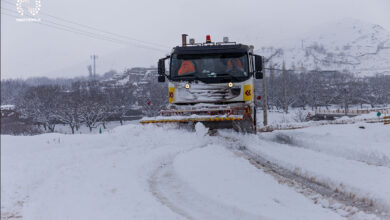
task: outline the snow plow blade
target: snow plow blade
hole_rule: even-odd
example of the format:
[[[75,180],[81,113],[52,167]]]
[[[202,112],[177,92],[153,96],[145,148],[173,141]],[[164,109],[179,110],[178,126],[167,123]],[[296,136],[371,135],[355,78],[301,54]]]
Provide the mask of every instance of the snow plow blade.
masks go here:
[[[193,109],[184,109],[164,110],[160,112],[160,116],[152,117],[145,117],[140,120],[140,124],[159,124],[172,123],[177,124],[183,126],[192,126],[198,122],[202,123],[207,127],[211,129],[215,129],[232,128],[238,131],[249,132],[255,131],[253,120],[251,116],[250,108],[241,106],[240,107],[236,107],[214,108],[209,106],[205,107],[199,107],[199,106]]]
[[[141,119],[140,122],[141,124],[154,123],[177,123],[198,122],[211,122],[226,121],[230,121],[243,120],[243,116],[207,116],[203,117],[197,115],[193,117],[187,117],[183,116],[183,117],[178,116],[174,117],[164,116],[153,117],[145,118]]]

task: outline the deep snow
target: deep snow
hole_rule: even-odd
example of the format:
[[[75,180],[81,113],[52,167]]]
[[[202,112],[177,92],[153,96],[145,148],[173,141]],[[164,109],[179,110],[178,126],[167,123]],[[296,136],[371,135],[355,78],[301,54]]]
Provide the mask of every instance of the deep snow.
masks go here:
[[[251,150],[274,162],[283,167],[300,175],[324,184],[334,189],[345,193],[349,193],[359,197],[372,200],[372,202],[386,210],[390,210],[390,168],[389,164],[390,152],[390,126],[379,123],[356,123],[358,124],[336,125],[328,125],[295,130],[286,130],[263,134],[259,136],[252,136],[244,140],[244,144]]]
[[[1,212],[4,219],[80,219],[234,219],[339,219],[349,215],[341,212],[336,212],[323,205],[317,204],[292,187],[278,182],[275,178],[250,164],[248,160],[235,154],[231,149],[232,143],[221,137],[211,137],[207,135],[207,129],[198,124],[195,132],[166,127],[146,126],[130,124],[118,127],[102,134],[45,134],[34,136],[1,136]],[[323,182],[334,188],[370,198],[387,210],[390,206],[390,169],[386,161],[389,156],[390,127],[379,124],[363,124],[367,129],[359,129],[356,125],[331,125],[292,131],[282,131],[258,135],[243,135],[228,131],[224,133],[236,138],[249,149],[280,165],[300,174]],[[373,216],[357,213],[350,218],[365,219]],[[288,143],[281,143],[287,138]]]

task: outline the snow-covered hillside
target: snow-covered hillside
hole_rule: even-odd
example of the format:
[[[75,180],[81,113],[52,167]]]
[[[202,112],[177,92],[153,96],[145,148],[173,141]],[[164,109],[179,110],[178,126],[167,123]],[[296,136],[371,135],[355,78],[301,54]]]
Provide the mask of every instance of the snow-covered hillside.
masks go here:
[[[360,129],[357,124],[345,125],[334,125],[291,131],[284,131],[254,135],[243,135],[227,130],[216,136],[209,136],[204,126],[197,124],[195,132],[167,127],[144,126],[131,124],[123,126],[98,134],[68,135],[52,133],[34,136],[1,136],[1,219],[37,219],[41,220],[82,219],[267,219],[375,219],[388,215],[390,207],[390,172],[389,163],[390,153],[388,149],[390,127],[382,124],[363,124],[366,129]],[[262,156],[268,161],[311,181],[316,181],[340,193],[347,193],[356,199],[370,202],[373,212],[365,212],[365,208],[350,206],[302,187],[293,180],[287,180],[271,172],[269,168],[252,165],[239,149],[246,149]],[[375,214],[377,208],[380,213]]]
[[[316,27],[305,34],[295,39],[289,39],[288,41],[273,45],[273,47],[264,47],[256,51],[266,56],[270,56],[280,49],[282,50],[271,58],[271,62],[280,68],[284,60],[288,69],[295,67],[296,69],[303,68],[310,70],[318,69],[325,70],[336,70],[340,71],[347,70],[360,76],[372,76],[376,74],[390,74],[390,32],[378,25],[368,23],[357,20],[349,19],[345,19],[338,22],[325,24]]]
[[[122,73],[118,73],[114,75],[110,78],[106,80],[101,81],[100,83],[102,86],[111,87],[134,86],[136,87],[139,85],[148,84],[156,80],[157,73],[157,69],[155,68],[146,68],[137,67],[129,69],[128,69]]]
[[[378,25],[352,19],[344,19],[337,22],[319,25],[306,33],[295,33],[299,37],[287,39],[283,42],[275,42],[265,45],[262,40],[262,33],[250,32],[252,27],[243,30],[243,36],[240,37],[240,43],[247,44],[254,44],[256,52],[269,57],[281,48],[283,52],[273,57],[272,62],[279,68],[284,60],[287,64],[287,68],[291,68],[294,64],[297,69],[303,67],[309,70],[319,68],[323,70],[337,70],[339,71],[348,70],[361,76],[372,76],[378,73],[390,74],[390,32]],[[125,69],[140,66],[146,67],[152,65],[156,65],[158,59],[168,54],[170,49],[178,45],[166,45],[167,50],[165,52],[136,48],[125,48],[121,50],[107,54],[101,54],[98,63],[98,73],[102,74],[110,70],[121,71]],[[86,61],[52,72],[52,74],[58,74],[71,76],[88,74],[86,67],[91,62],[87,60]],[[199,42],[203,39],[197,39]],[[239,39],[230,39],[234,41]]]

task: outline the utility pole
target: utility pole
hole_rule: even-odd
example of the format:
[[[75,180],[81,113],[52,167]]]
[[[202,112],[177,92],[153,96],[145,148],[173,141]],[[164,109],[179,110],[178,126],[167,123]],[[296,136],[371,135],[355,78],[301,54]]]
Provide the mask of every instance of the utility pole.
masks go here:
[[[91,58],[93,61],[93,78],[96,79],[96,59],[99,57],[97,55],[93,54],[92,56],[91,54]]]
[[[284,98],[283,102],[284,102],[283,106],[285,114],[286,113],[288,113],[288,95],[287,86],[288,82],[287,75],[287,71],[285,67],[285,62],[283,61],[282,71],[283,81],[283,94]]]
[[[344,88],[344,107],[345,115],[349,114],[348,113],[348,103],[347,92],[347,88]]]
[[[92,67],[93,66],[89,65],[87,67],[89,74],[89,80],[92,80],[93,72],[92,71]]]
[[[267,95],[267,83],[266,72],[264,66],[264,58],[263,61],[263,69],[264,67],[263,76],[263,108],[263,125],[266,126],[267,126],[268,122],[268,112]]]

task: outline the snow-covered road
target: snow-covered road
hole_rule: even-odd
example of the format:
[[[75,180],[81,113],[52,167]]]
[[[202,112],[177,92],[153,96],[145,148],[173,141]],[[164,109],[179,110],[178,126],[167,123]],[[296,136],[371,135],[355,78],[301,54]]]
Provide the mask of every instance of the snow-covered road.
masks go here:
[[[258,136],[252,136],[244,140],[246,145],[251,151],[259,154],[271,161],[299,175],[320,183],[329,187],[335,191],[339,191],[357,198],[368,201],[376,208],[387,211],[390,211],[390,169],[389,165],[390,151],[390,127],[382,124],[373,124],[368,123],[359,125],[358,124],[342,125],[330,125],[298,130],[294,130],[279,132],[274,132],[268,135]],[[268,142],[272,142],[272,148],[266,147]],[[364,125],[364,129],[358,128]]]
[[[241,135],[227,130],[221,134],[234,137],[235,141],[219,136],[207,136],[207,130],[199,125],[196,132],[151,126],[131,125],[122,126],[101,134],[81,135],[46,134],[27,137],[17,136],[1,136],[1,209],[2,219],[134,219],[344,219],[373,219],[384,216],[364,213],[353,207],[346,207],[330,199],[313,194],[308,195],[298,187],[291,186],[261,169],[256,168],[244,157],[237,153],[239,148],[244,146],[249,150],[297,174],[324,184],[332,189],[352,194],[359,198],[366,198],[381,210],[388,211],[390,206],[390,169],[388,165],[390,136],[390,128],[379,124],[371,125],[367,124],[365,130],[354,130],[358,125],[328,126],[291,131],[276,132],[259,135]]]

